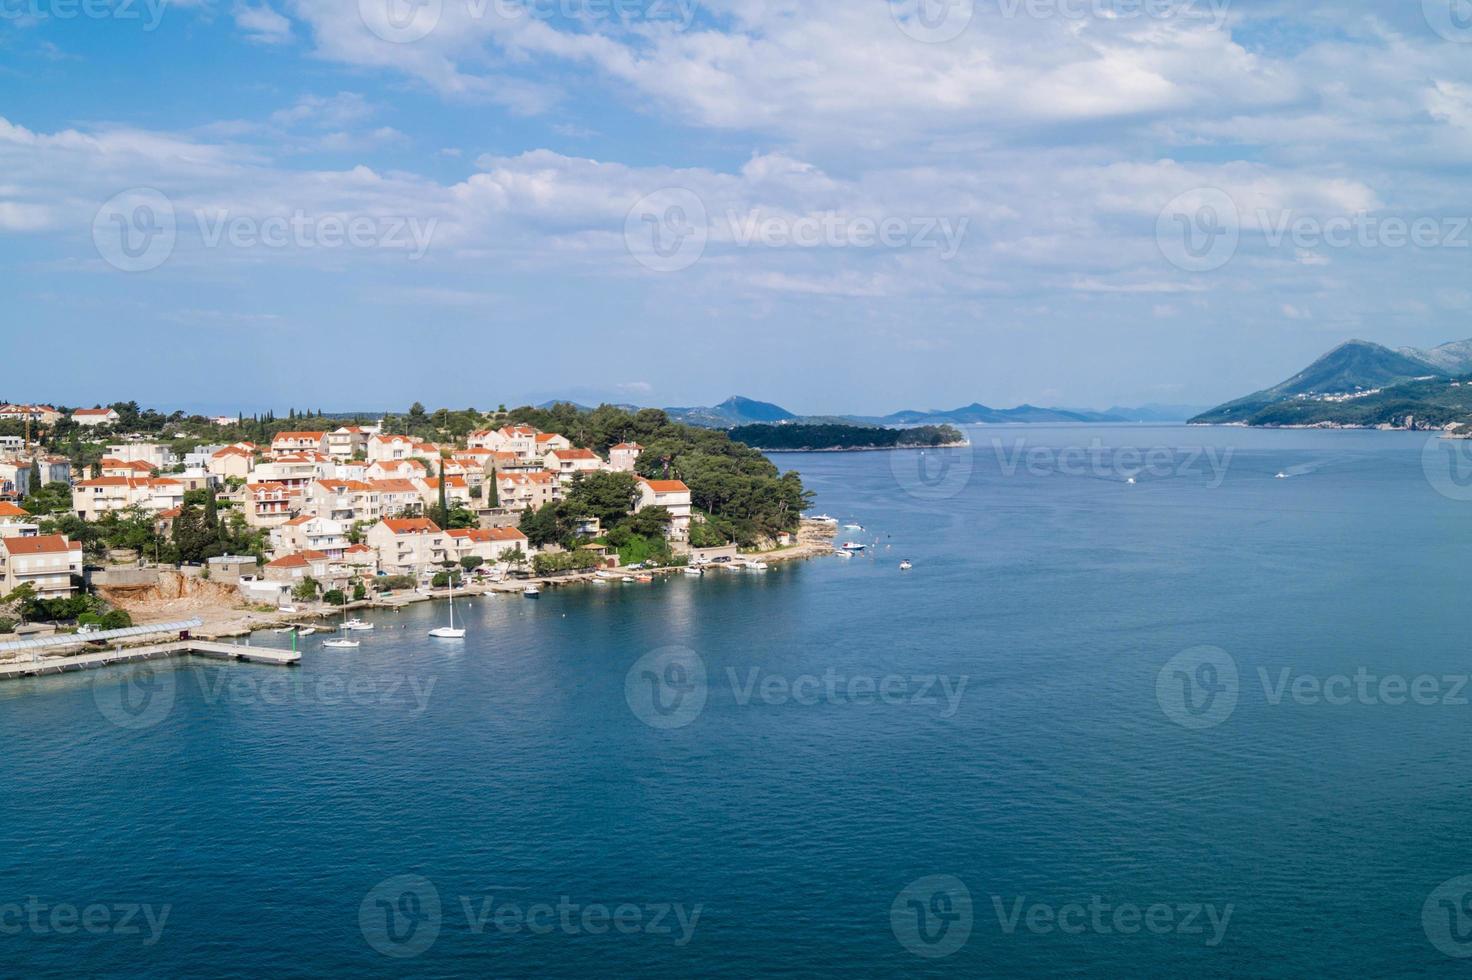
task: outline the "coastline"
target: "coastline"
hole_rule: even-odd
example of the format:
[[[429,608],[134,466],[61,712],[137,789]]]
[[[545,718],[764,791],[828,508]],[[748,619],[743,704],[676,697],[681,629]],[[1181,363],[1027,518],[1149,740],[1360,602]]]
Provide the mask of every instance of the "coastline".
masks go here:
[[[138,627],[198,617],[204,624],[190,632],[195,639],[207,641],[248,638],[258,632],[291,626],[324,624],[345,614],[373,610],[397,610],[417,603],[448,600],[452,594],[448,589],[425,593],[416,591],[336,606],[317,606],[292,613],[251,609],[203,597],[170,600],[127,608]],[[803,518],[795,545],[740,556],[772,564],[822,557],[833,553],[838,526]],[[517,596],[532,584],[543,590],[588,584],[599,577],[595,572],[581,572],[552,577],[519,579],[468,586],[454,590],[454,597],[501,595]],[[667,568],[643,570],[613,570],[632,578],[636,575],[663,576],[683,574],[683,565]],[[56,647],[54,657],[67,657],[90,647],[83,639],[74,644]],[[141,640],[135,644],[122,644],[123,648],[149,645],[157,640]]]
[[[963,448],[972,445],[968,439],[939,444],[911,444],[888,446],[865,446],[816,448],[810,447],[777,449],[757,447],[752,447],[763,453],[833,453],[856,452],[885,452],[901,450]]]

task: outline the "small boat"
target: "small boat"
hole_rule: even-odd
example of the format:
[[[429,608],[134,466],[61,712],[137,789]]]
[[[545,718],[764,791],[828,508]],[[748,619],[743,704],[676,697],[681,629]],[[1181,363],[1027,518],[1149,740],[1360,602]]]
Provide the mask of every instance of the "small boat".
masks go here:
[[[343,637],[328,639],[323,641],[323,647],[338,649],[354,649],[360,646],[359,641]]]
[[[1281,480],[1289,478],[1285,472],[1279,472],[1275,478]]]
[[[288,614],[294,614],[298,611],[294,606],[289,605],[285,606],[281,606],[277,608],[277,613]]]
[[[913,567],[913,563],[907,559],[906,560],[902,560],[899,566],[900,570],[905,571],[911,570]]]
[[[811,515],[808,519],[815,521],[826,523],[836,524],[838,523],[837,519],[825,514]]]
[[[463,639],[466,635],[466,630],[462,628],[456,628],[454,624],[454,589],[452,580],[450,589],[449,604],[449,626],[436,628],[429,631],[429,636],[434,638],[449,639]]]
[[[309,626],[298,629],[298,636],[310,636],[318,632],[316,627]]]
[[[1136,480],[1133,476],[1127,479],[1127,485],[1136,485]]]
[[[687,566],[683,570],[684,574],[699,577],[703,576],[704,573],[702,569],[696,566]]]
[[[523,597],[528,598],[538,598],[541,593],[540,589],[533,585],[525,588],[522,593]]]
[[[857,542],[847,541],[840,546],[845,550],[857,552],[865,550],[866,545]]]
[[[640,583],[650,583],[654,580],[652,575],[646,574],[642,574],[635,576],[635,580]]]
[[[342,628],[349,631],[371,631],[375,629],[375,625],[356,618],[345,621]]]
[[[838,549],[834,551],[834,555],[840,558],[846,559],[850,559],[854,557],[854,552],[844,549]]]
[[[844,530],[863,532],[865,529],[862,525],[855,523],[847,524],[843,525]]]
[[[760,561],[752,561],[745,564],[748,571],[764,571],[768,570],[769,566],[767,563]]]
[[[287,626],[274,629],[274,633],[279,634],[290,634],[296,630],[296,626]]]

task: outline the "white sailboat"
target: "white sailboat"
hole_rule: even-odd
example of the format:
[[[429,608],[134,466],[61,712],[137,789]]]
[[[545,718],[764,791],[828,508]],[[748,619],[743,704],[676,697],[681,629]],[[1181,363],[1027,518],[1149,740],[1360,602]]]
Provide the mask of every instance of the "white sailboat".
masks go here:
[[[454,624],[454,580],[452,575],[450,582],[449,611],[449,627],[441,627],[428,631],[431,637],[446,639],[463,639],[466,635],[466,630],[462,628],[456,628]]]
[[[342,649],[357,649],[360,645],[359,641],[349,638],[348,635],[349,628],[346,617],[346,613],[344,611],[344,619],[341,636],[328,639],[323,641],[323,646],[327,648]]]

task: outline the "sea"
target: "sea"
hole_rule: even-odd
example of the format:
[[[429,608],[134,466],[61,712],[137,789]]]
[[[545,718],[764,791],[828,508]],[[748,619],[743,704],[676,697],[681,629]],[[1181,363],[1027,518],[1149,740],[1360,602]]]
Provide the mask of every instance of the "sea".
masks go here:
[[[771,567],[457,601],[464,642],[430,639],[449,611],[440,601],[376,615],[358,650],[332,650],[307,637],[298,669],[188,660],[0,684],[0,958],[5,976],[289,977],[1440,976],[1464,972],[1472,945],[1472,630],[1472,456],[1429,433],[1138,426],[971,427],[968,448],[773,455],[802,478],[859,552]],[[266,632],[251,643],[286,647],[291,638]]]

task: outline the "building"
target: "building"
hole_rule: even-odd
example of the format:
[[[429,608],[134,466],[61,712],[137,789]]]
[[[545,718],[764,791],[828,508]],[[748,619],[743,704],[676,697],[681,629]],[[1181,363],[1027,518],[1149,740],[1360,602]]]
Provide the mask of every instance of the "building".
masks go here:
[[[569,450],[573,448],[571,441],[564,436],[556,433],[538,433],[535,438],[536,456],[544,458],[547,453],[556,450]]]
[[[529,425],[507,426],[497,430],[484,430],[471,434],[468,443],[471,448],[488,449],[500,452],[510,452],[523,460],[539,460],[537,437],[540,433]]]
[[[29,495],[32,488],[32,468],[30,462],[17,459],[0,460],[0,499],[19,499]]]
[[[472,508],[473,502],[468,482],[464,476],[445,476],[446,486],[445,492],[447,505],[452,508]],[[438,506],[440,478],[431,477],[414,481],[425,507]]]
[[[94,408],[92,409],[78,409],[72,413],[71,419],[75,424],[85,427],[92,427],[116,424],[120,419],[120,415],[112,408]]]
[[[331,560],[328,555],[314,551],[304,551],[279,558],[267,563],[264,568],[263,577],[267,582],[289,583],[294,586],[308,577],[312,578],[327,587]]]
[[[621,443],[609,449],[609,465],[613,471],[634,473],[637,461],[644,448],[638,443]]]
[[[309,551],[322,553],[333,559],[341,558],[350,544],[348,533],[352,523],[311,514],[302,514],[271,530],[272,552],[278,554],[286,554]]]
[[[493,528],[489,529],[453,529],[445,532],[455,552],[454,558],[480,557],[488,564],[496,564],[505,556],[519,549],[525,555],[531,555],[531,549],[526,535],[516,528]]]
[[[569,484],[578,473],[596,472],[603,469],[603,461],[594,453],[589,450],[568,448],[551,450],[543,458],[543,465],[546,470],[555,474],[565,484]]]
[[[497,473],[496,482],[500,507],[515,510],[538,509],[561,498],[561,484],[556,475],[543,471],[531,472]]]
[[[6,404],[0,406],[0,419],[23,421],[27,420],[44,425],[51,425],[63,418],[63,413],[48,405],[28,405]]]
[[[433,522],[425,518],[385,519],[369,530],[365,542],[377,552],[379,569],[388,574],[420,576],[443,567],[444,563],[454,561],[456,556],[450,545],[450,538]]]
[[[327,453],[335,459],[344,460],[364,455],[366,451],[369,435],[365,429],[359,426],[343,426],[327,434]]]
[[[165,445],[145,442],[125,442],[108,445],[106,456],[123,461],[141,461],[147,463],[156,470],[168,469],[177,462],[169,448]]]
[[[83,569],[82,543],[69,541],[64,535],[36,535],[38,536],[0,538],[0,592],[9,593],[26,584],[31,585],[38,597],[44,599],[67,598],[73,594],[73,577],[81,577]]]
[[[37,535],[39,530],[38,524],[31,520],[29,512],[13,503],[5,501],[0,501],[0,537],[31,537]]]
[[[34,478],[37,482],[38,486],[53,483],[63,483],[70,484],[72,479],[72,466],[71,461],[68,457],[57,455],[38,456],[32,460]]]
[[[280,483],[300,493],[305,493],[306,488],[317,480],[335,475],[335,465],[330,456],[316,452],[290,452],[278,454],[255,465],[251,477],[254,482]]]
[[[403,435],[389,435],[377,434],[367,440],[365,448],[366,457],[369,462],[404,460],[413,458],[416,454],[415,447],[417,441],[411,437]]]
[[[211,474],[224,479],[234,478],[243,480],[249,477],[255,465],[254,449],[239,444],[224,447],[212,454],[206,467]]]
[[[139,478],[116,476],[82,481],[74,485],[72,491],[72,510],[84,520],[93,521],[105,513],[124,510],[135,506],[156,514],[182,506],[186,487],[181,482],[166,478]]]
[[[286,453],[301,453],[305,452],[326,454],[328,435],[325,431],[294,431],[277,433],[273,438],[270,449],[273,454]]]
[[[414,517],[423,513],[423,503],[418,486],[410,480],[399,479],[367,480],[369,485],[378,496],[381,516],[385,518],[400,517]]]
[[[652,506],[664,507],[671,514],[672,520],[669,535],[674,540],[684,540],[688,538],[692,509],[691,493],[687,485],[678,480],[651,480],[640,478],[638,482],[640,497],[634,510],[639,511]]]
[[[100,477],[119,477],[148,478],[154,474],[154,468],[148,463],[141,460],[123,460],[110,457],[104,457],[99,464]]]
[[[276,527],[289,521],[303,496],[294,494],[289,487],[278,483],[247,484],[244,497],[244,513],[247,524],[253,527]]]

